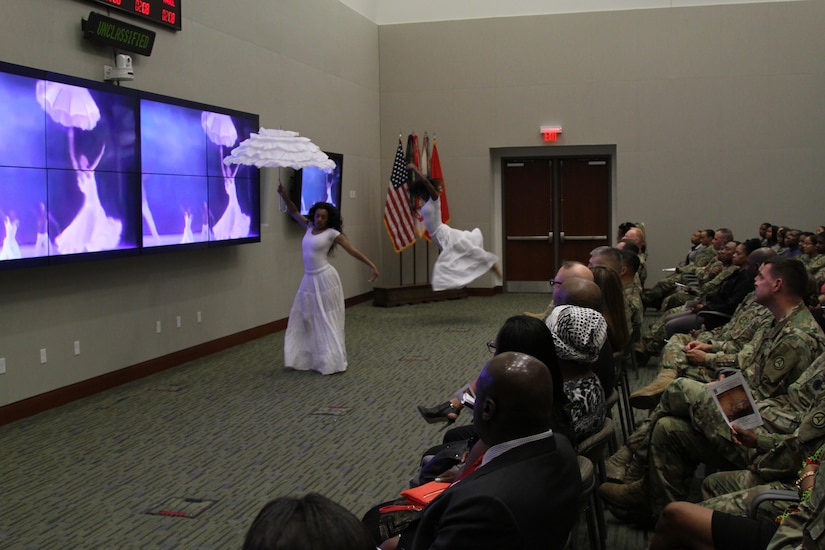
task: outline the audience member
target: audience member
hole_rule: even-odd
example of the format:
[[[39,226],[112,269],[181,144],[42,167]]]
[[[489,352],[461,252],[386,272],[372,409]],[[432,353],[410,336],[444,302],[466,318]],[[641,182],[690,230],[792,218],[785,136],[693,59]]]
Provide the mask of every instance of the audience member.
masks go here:
[[[756,283],[756,300],[769,309],[775,320],[774,325],[761,341],[753,356],[753,364],[741,372],[757,401],[785,394],[788,387],[825,349],[825,336],[802,302],[807,284],[807,274],[799,260],[775,257],[767,260],[760,268]],[[681,377],[667,386],[650,420],[628,439],[627,445],[633,455],[627,466],[626,473],[633,467],[635,479],[631,483],[626,475],[625,484],[607,483],[600,487],[599,492],[618,517],[631,515],[662,496],[648,493],[646,469],[650,463],[651,431],[655,425],[657,431],[668,425],[660,420],[669,416],[687,420],[686,425],[712,433],[722,419],[705,384]],[[666,439],[668,434],[660,434],[660,440]],[[670,469],[678,469],[680,464],[674,464]],[[622,456],[627,456],[628,452],[622,451]]]
[[[281,497],[271,501],[265,505],[253,522],[246,535],[243,550],[375,550],[375,542],[367,529],[351,512],[321,494],[311,493],[303,497]]]
[[[674,502],[665,507],[650,542],[649,550],[703,549],[726,550],[747,549],[752,550],[811,549],[825,547],[825,531],[822,527],[825,515],[825,471],[819,464],[825,450],[823,446],[810,460],[806,460],[796,482],[801,504],[792,504],[775,522],[736,516],[711,510],[700,505],[684,502]]]
[[[558,367],[550,331],[543,321],[524,315],[509,317],[499,330],[494,341],[487,342],[488,349],[494,354],[510,351],[515,351],[528,354],[542,361],[550,370],[556,392],[555,402],[561,411],[563,409],[564,399],[561,374]],[[428,423],[445,422],[452,424],[465,406],[465,400],[475,400],[478,377],[456,391],[449,401],[432,408],[418,406],[418,411]],[[591,289],[562,294],[563,298],[590,304],[599,304],[601,299],[596,287],[595,298]],[[571,280],[569,284],[576,284]],[[594,283],[588,282],[594,287]]]
[[[506,352],[497,355],[485,366],[478,378],[477,395],[473,412],[473,423],[483,443],[488,447],[476,469],[448,488],[425,508],[414,528],[387,542],[381,548],[406,548],[412,550],[436,548],[512,549],[563,548],[578,515],[578,501],[581,491],[580,475],[576,455],[569,441],[550,430],[553,401],[553,384],[547,367],[537,359],[521,353]]]
[[[607,332],[607,325],[599,310],[569,305],[561,305],[554,308],[547,320],[547,325],[551,332],[563,381],[565,400],[565,408],[576,444],[597,433],[602,429],[606,415],[605,392],[599,379],[590,366],[597,361],[606,340]]]
[[[630,403],[634,408],[651,409],[656,406],[663,391],[678,376],[683,376],[704,382],[715,380],[715,369],[723,367],[745,368],[749,365],[754,350],[772,324],[773,318],[769,310],[755,300],[755,293],[751,292],[735,311],[728,324],[710,331],[687,334],[674,334],[667,342],[661,356],[659,373],[651,383],[630,395]],[[771,248],[761,248],[749,255],[747,265],[747,276],[755,278],[762,263],[776,254]]]
[[[564,261],[553,279],[549,281],[552,290],[553,298],[550,303],[543,312],[539,313],[524,312],[524,314],[538,319],[545,320],[556,303],[556,294],[561,285],[569,278],[581,278],[593,281],[593,276],[589,268],[580,262],[572,261]]]

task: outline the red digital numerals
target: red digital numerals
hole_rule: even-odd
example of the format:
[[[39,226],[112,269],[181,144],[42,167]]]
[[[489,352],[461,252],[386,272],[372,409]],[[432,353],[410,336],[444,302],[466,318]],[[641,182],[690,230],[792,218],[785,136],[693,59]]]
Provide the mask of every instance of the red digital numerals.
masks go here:
[[[161,10],[161,18],[163,22],[173,25],[176,23],[176,13],[165,9]]]
[[[151,9],[149,2],[142,0],[135,0],[135,12],[149,16]]]

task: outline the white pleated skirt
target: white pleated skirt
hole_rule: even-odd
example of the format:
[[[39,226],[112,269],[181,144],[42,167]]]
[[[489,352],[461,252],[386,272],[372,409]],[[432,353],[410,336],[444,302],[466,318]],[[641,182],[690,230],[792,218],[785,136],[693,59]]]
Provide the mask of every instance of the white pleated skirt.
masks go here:
[[[339,275],[332,265],[328,264],[318,270],[305,273],[302,279],[291,310],[285,335],[284,354],[284,367],[299,370],[314,370],[323,374],[330,374],[345,371],[347,366],[347,357],[345,343],[345,312],[343,291]]]

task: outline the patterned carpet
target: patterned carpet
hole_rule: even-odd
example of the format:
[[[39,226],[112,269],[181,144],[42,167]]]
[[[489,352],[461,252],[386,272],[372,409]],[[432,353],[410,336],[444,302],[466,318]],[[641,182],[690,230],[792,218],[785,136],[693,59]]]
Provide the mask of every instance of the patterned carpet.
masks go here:
[[[440,404],[457,387],[471,379],[490,356],[484,344],[510,315],[544,309],[547,295],[503,294],[392,308],[376,308],[369,302],[347,309],[348,372],[325,377],[312,372],[285,371],[282,367],[283,333],[272,335],[0,428],[0,547],[4,549],[135,548],[162,549],[207,549],[240,548],[245,531],[263,504],[276,496],[314,491],[327,495],[360,516],[375,503],[393,498],[406,486],[423,450],[441,440],[440,425],[427,425],[418,415],[414,406]],[[608,514],[608,549],[644,549],[648,534],[616,523]],[[631,383],[641,384],[652,376],[652,369],[642,369],[639,379],[631,375]],[[588,548],[583,524],[577,535],[577,548]],[[463,414],[457,423],[469,423],[471,415]]]

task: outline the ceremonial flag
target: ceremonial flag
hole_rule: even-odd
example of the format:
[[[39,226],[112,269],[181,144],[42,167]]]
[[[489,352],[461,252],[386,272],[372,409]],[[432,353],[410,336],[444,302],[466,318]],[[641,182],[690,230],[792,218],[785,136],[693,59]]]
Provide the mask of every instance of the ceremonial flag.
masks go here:
[[[421,167],[418,146],[418,139],[416,134],[409,134],[407,142],[406,161],[407,164],[412,163],[424,173],[426,169]],[[424,201],[418,197],[410,197],[410,203],[418,237],[423,236],[426,231],[420,209]],[[409,174],[410,182],[414,176],[414,172],[410,169]]]
[[[429,138],[427,133],[425,132],[422,142],[421,152],[419,157],[420,159],[420,168],[422,173],[426,176],[430,177],[429,152]]]
[[[407,184],[408,178],[401,138],[399,135],[398,146],[393,165],[385,204],[384,223],[394,248],[395,252],[401,252],[415,242],[416,238],[415,220],[410,209],[410,201]]]
[[[441,218],[443,224],[448,224],[450,220],[450,214],[447,199],[446,189],[441,168],[437,147],[437,138],[434,138],[433,141],[431,157],[431,169],[429,174],[431,179],[440,179],[442,187],[440,198],[441,206]]]

